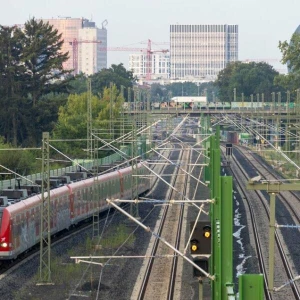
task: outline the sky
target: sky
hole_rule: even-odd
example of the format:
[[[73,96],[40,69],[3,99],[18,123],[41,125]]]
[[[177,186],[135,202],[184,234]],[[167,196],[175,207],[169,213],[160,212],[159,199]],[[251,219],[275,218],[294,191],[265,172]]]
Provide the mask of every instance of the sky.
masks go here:
[[[145,42],[149,39],[157,43],[169,42],[169,25],[174,24],[237,24],[239,28],[239,60],[254,59],[269,59],[271,64],[280,69],[284,69],[284,66],[280,66],[281,53],[278,48],[279,41],[289,40],[300,23],[300,0],[205,0],[89,0],[16,0],[12,1],[0,0],[0,25],[24,24],[30,17],[43,18],[56,18],[60,16],[77,18],[82,17],[93,20],[100,28],[103,21],[107,19],[108,47],[136,47],[147,48]],[[122,52],[108,51],[108,65],[122,63],[128,68],[129,52]],[[168,48],[168,45],[158,45],[157,49]]]

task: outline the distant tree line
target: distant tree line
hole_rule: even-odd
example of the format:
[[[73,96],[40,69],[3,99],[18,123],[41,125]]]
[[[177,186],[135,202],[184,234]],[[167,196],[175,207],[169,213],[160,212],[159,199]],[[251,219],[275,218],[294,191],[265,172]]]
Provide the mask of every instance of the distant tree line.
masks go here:
[[[242,101],[242,92],[244,96],[244,101],[250,101],[250,94],[254,95],[256,100],[256,94],[260,94],[264,93],[264,101],[271,101],[271,92],[284,92],[283,87],[273,82],[279,74],[272,66],[264,62],[256,63],[255,62],[245,63],[239,61],[228,64],[226,68],[219,73],[215,84],[218,87],[220,100],[226,102],[230,102],[234,101],[234,88],[236,95],[236,101]]]
[[[265,101],[271,101],[271,93],[282,92],[282,102],[285,102],[287,98],[287,91],[290,91],[291,101],[296,101],[297,90],[300,88],[300,35],[296,32],[292,37],[290,42],[284,41],[279,43],[279,48],[282,54],[282,63],[287,65],[289,70],[289,74],[279,74],[271,65],[262,62],[258,63],[252,62],[249,63],[235,62],[228,64],[226,68],[219,73],[215,84],[219,91],[218,95],[221,101],[233,101],[234,95],[234,88],[236,91],[236,97],[237,101],[241,101],[241,95],[243,92],[245,101],[250,101],[250,96],[251,94],[255,95],[264,93],[264,97]]]

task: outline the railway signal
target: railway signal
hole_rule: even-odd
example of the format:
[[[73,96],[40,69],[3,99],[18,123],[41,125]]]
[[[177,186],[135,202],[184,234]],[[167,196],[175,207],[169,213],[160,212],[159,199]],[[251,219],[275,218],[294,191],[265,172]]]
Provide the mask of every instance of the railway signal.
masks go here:
[[[209,261],[207,257],[201,257],[197,258],[194,258],[193,261],[195,264],[206,272],[209,272]],[[194,267],[193,270],[193,276],[196,277],[202,277],[203,275],[198,269]]]
[[[193,258],[193,262],[198,266],[207,272],[208,272],[209,268],[209,258],[211,254],[211,221],[200,221],[195,224],[195,222],[190,222],[190,230],[192,233],[190,243],[190,251]],[[202,275],[198,269],[194,267],[193,270],[193,277],[201,277]]]
[[[232,156],[232,143],[227,143],[226,146],[226,156]]]
[[[190,242],[190,249],[191,253],[193,256],[206,255],[206,256],[211,254],[211,225],[210,221],[198,221],[195,227],[195,222],[191,222],[190,225],[191,231],[194,229]]]

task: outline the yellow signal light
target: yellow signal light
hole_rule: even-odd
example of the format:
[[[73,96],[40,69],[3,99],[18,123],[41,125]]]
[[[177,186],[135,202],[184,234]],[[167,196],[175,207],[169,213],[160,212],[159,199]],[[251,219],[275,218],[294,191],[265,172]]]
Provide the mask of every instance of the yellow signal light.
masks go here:
[[[197,251],[198,248],[197,245],[193,244],[191,247],[192,252],[193,251]]]
[[[204,237],[207,238],[209,238],[211,236],[211,232],[209,231],[205,231],[204,233]]]

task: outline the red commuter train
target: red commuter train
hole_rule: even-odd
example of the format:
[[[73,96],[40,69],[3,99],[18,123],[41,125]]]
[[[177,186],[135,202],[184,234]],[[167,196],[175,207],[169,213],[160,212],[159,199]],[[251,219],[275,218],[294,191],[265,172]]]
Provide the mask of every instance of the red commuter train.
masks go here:
[[[124,199],[132,199],[132,167],[127,167],[103,175],[68,184],[50,191],[51,221],[51,235],[70,227],[85,219],[91,217],[94,212],[106,210],[108,206],[105,198]],[[19,255],[40,242],[40,219],[41,193],[23,200],[9,206],[0,206],[0,260],[5,260],[14,259]],[[140,194],[150,189],[150,180],[145,175],[149,174],[149,170],[139,163],[137,167],[137,172],[140,177],[138,185],[138,193]],[[96,195],[92,195],[94,190]],[[92,200],[96,197],[98,200]]]

